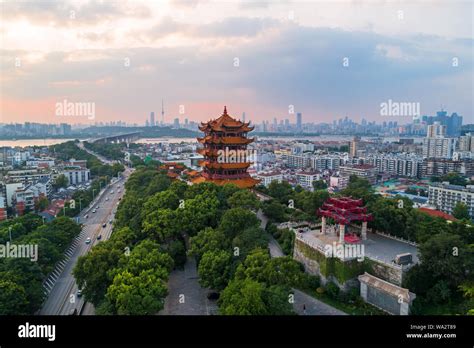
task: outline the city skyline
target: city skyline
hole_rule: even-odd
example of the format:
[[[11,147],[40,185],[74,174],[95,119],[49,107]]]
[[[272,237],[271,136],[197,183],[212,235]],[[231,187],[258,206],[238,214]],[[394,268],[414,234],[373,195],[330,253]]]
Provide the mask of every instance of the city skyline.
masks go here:
[[[231,114],[238,117],[244,112],[255,123],[276,118],[296,123],[296,113],[302,113],[304,122],[329,122],[345,116],[355,120],[409,122],[413,116],[381,116],[381,104],[391,100],[401,103],[418,103],[422,115],[431,114],[443,107],[464,116],[464,124],[473,119],[472,52],[473,43],[470,25],[470,4],[462,1],[421,3],[400,2],[388,4],[308,2],[287,3],[249,2],[173,1],[154,4],[147,2],[107,2],[59,3],[44,2],[2,3],[2,97],[0,101],[0,122],[83,123],[121,121],[142,124],[151,111],[159,112],[163,98],[166,104],[165,123],[172,123],[176,117],[199,122],[218,115],[223,105],[227,105]],[[96,109],[94,121],[82,116],[59,116],[55,114],[55,104],[66,99],[78,103],[93,103]],[[356,17],[340,15],[345,8],[356,12]],[[421,17],[426,25],[418,26]]]

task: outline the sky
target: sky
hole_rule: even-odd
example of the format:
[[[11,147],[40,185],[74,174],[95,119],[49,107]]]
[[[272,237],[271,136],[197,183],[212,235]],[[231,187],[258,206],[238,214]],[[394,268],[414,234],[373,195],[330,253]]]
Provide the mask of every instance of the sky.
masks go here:
[[[394,120],[410,122],[413,116],[394,117],[381,115],[381,103],[390,101],[419,103],[422,115],[432,115],[442,108],[462,115],[465,123],[474,123],[474,29],[472,1],[377,1],[373,0],[291,1],[184,0],[156,1],[4,1],[0,2],[0,122],[84,123],[121,121],[143,124],[152,110],[161,119],[161,103],[164,99],[165,123],[176,118],[203,121],[221,116],[225,104],[230,115],[240,119],[244,111],[247,119],[257,124],[263,120],[288,119],[294,124],[297,112],[303,113],[303,122],[328,122],[346,116],[355,120],[365,119],[378,122]],[[82,114],[66,115],[57,113],[56,105],[65,101],[76,103],[93,103],[95,110],[94,120]]]

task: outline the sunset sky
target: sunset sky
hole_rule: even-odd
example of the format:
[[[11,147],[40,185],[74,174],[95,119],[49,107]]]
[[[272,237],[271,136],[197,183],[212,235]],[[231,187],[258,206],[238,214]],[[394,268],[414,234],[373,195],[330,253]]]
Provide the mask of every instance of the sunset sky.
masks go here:
[[[127,1],[40,1],[8,1],[0,3],[1,67],[0,122],[89,123],[86,116],[55,116],[55,104],[63,101],[96,103],[96,122],[119,120],[143,124],[151,111],[161,114],[161,98],[165,102],[166,123],[177,117],[198,121],[218,117],[226,104],[230,114],[239,117],[245,112],[252,121],[290,118],[295,123],[295,115],[288,114],[288,105],[294,105],[296,112],[302,112],[304,122],[327,122],[345,116],[358,120],[362,118],[379,121],[391,120],[380,115],[380,104],[389,100],[421,103],[421,114],[434,114],[441,107],[464,116],[464,123],[474,122],[474,76],[473,3],[469,1],[239,1],[235,0]],[[184,105],[185,115],[179,115],[179,105]],[[344,58],[348,58],[349,66],[343,66]]]

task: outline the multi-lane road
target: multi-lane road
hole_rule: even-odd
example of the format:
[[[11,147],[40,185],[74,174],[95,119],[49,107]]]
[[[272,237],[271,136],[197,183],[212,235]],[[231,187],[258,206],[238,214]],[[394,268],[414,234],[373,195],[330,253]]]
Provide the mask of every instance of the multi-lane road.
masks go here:
[[[67,315],[71,314],[76,310],[77,314],[93,314],[94,308],[89,304],[85,303],[83,298],[78,292],[78,287],[72,274],[72,270],[76,264],[79,257],[86,254],[93,246],[109,238],[112,232],[114,217],[120,199],[124,193],[124,184],[131,173],[130,169],[126,168],[120,179],[114,179],[114,182],[103,189],[97,196],[90,206],[82,211],[79,217],[79,222],[84,225],[80,234],[77,238],[77,245],[66,262],[59,276],[51,289],[45,302],[39,313],[41,315]],[[90,238],[90,243],[85,242]]]

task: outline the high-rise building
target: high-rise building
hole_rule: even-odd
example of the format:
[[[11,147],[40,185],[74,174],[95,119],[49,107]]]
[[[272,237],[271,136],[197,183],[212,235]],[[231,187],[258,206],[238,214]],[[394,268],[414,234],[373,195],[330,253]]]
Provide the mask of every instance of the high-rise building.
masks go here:
[[[442,110],[437,112],[435,116],[422,116],[421,120],[428,125],[431,125],[437,122],[442,125],[446,126],[446,135],[451,137],[453,136],[457,136],[460,134],[462,123],[463,118],[456,113],[452,113],[451,116],[448,116],[446,111]]]
[[[442,138],[446,136],[446,131],[447,127],[439,122],[435,122],[431,125],[428,125],[427,130],[427,138]]]
[[[356,157],[358,156],[358,152],[361,139],[359,136],[355,136],[351,142],[350,143],[349,153],[351,157]]]
[[[162,100],[162,108],[161,115],[162,115],[161,122],[162,127],[164,124],[164,107],[163,98]]]
[[[151,112],[150,117],[150,125],[151,127],[155,126],[155,116],[154,112]]]
[[[474,152],[474,134],[472,133],[468,133],[464,135],[459,137],[459,150],[461,151]]]
[[[423,140],[423,156],[426,158],[452,158],[456,145],[456,138],[445,138],[447,127],[436,120],[433,124],[428,126],[427,135]]]
[[[175,129],[176,128],[180,128],[180,125],[179,118],[175,118],[174,121],[173,125]]]
[[[298,131],[302,131],[302,113],[297,113],[296,118],[296,127]]]

